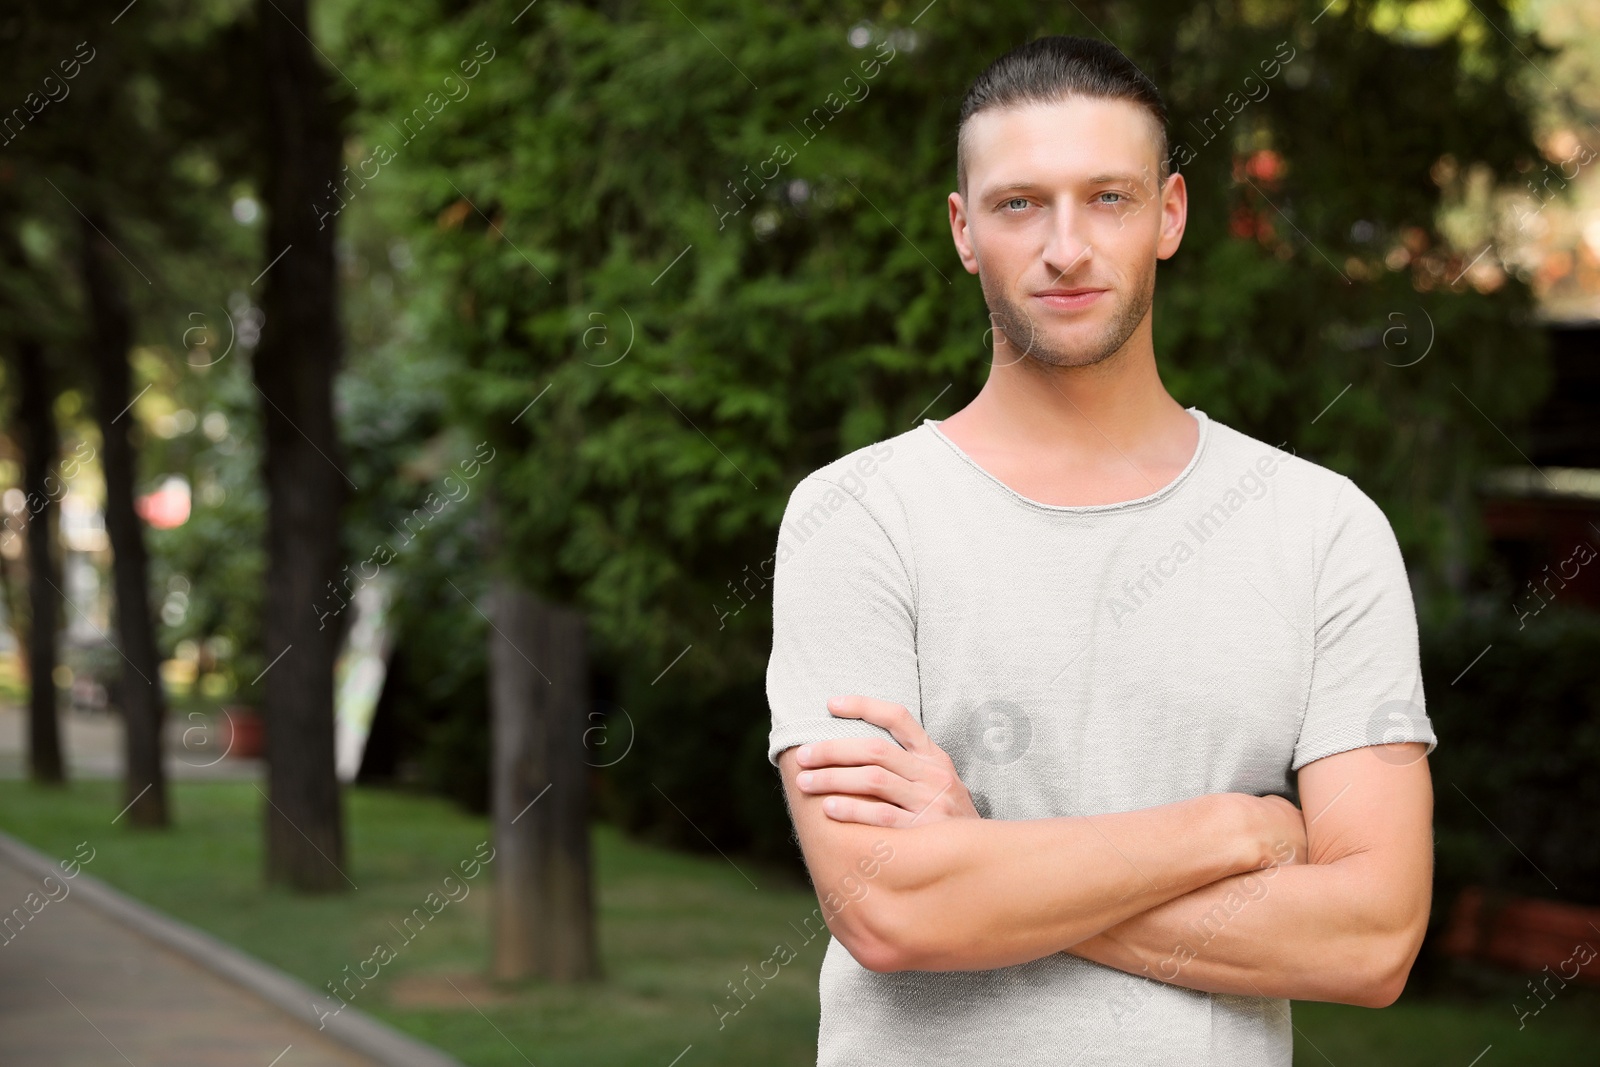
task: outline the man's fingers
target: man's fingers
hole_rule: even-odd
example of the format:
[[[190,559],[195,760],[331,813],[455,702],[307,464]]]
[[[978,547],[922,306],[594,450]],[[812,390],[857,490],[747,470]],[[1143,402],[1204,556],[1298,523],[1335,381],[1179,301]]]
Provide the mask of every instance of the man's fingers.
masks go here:
[[[824,812],[835,821],[859,823],[890,828],[908,826],[914,815],[894,805],[847,796],[829,796],[824,801]]]
[[[837,716],[861,719],[887,729],[906,751],[925,757],[935,747],[918,720],[903,706],[887,701],[860,695],[846,695],[829,698],[828,711]]]
[[[917,788],[908,780],[879,766],[869,765],[860,767],[827,767],[811,771],[801,771],[796,782],[803,791],[812,794],[828,794],[843,793],[879,799],[913,812],[919,805]]]
[[[851,814],[837,821],[865,822],[874,825],[905,827],[927,824],[949,818],[982,818],[968,790],[956,774],[950,762],[935,745],[927,756],[914,755],[895,742],[879,738],[837,738],[800,745],[795,759],[802,773],[797,777],[797,788],[812,795],[826,795],[825,805],[839,803]],[[861,808],[859,803],[883,801],[879,808]],[[891,807],[902,814],[888,822]]]
[[[894,742],[878,738],[837,738],[811,743],[801,747],[796,760],[802,768],[818,768],[830,766],[880,766],[904,778],[916,781],[927,769],[927,764]]]

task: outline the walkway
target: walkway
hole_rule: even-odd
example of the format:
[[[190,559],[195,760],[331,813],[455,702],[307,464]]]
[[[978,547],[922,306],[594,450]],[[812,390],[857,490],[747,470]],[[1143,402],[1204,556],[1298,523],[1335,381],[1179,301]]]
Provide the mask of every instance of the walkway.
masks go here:
[[[0,851],[0,907],[31,913],[24,903],[32,892],[40,896],[31,902],[41,910],[18,929],[16,913],[12,913],[11,940],[0,945],[0,1063],[46,1067],[86,1064],[183,1065],[198,1067],[370,1067],[378,1061],[360,1057],[240,987],[224,981],[183,956],[144,937],[77,898],[75,880],[51,882],[48,887],[59,901],[45,902],[40,880]]]
[[[224,757],[216,750],[217,740],[203,720],[171,712],[165,730],[166,767],[173,780],[228,778],[235,779],[259,779],[265,774],[264,760]],[[122,775],[124,740],[121,720],[109,714],[88,712],[64,706],[58,718],[69,779],[118,778]],[[27,778],[27,709],[0,702],[0,778]]]
[[[61,880],[57,861],[0,832],[0,1066],[27,1067],[461,1067],[457,1061],[350,1008],[317,1029],[313,990],[262,962],[115,891],[84,870],[75,879]],[[122,730],[113,717],[64,709],[61,718],[70,778],[112,778],[121,774]],[[176,718],[167,724],[167,768],[173,778],[260,778],[263,761],[219,757],[203,732]],[[0,703],[0,777],[25,777],[25,712]]]

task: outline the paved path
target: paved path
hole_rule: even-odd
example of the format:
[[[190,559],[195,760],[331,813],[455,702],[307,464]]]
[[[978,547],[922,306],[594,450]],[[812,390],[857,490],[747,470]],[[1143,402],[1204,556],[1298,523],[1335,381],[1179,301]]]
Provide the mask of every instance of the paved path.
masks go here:
[[[232,779],[262,779],[265,769],[264,760],[224,756],[216,749],[220,738],[214,735],[210,719],[170,712],[164,735],[167,774],[175,780],[227,778]],[[59,718],[69,779],[120,778],[123,772],[124,731],[119,717],[63,706]],[[27,778],[27,709],[0,702],[0,778]]]
[[[446,1067],[461,1067],[459,1062],[350,1008],[327,1020],[327,1031],[318,1030],[314,990],[236,949],[116,892],[85,870],[74,879],[41,883],[63,857],[46,857],[6,834],[0,834],[0,1067]],[[122,774],[123,731],[118,719],[63,708],[61,720],[70,778],[116,778]],[[166,764],[171,778],[261,778],[264,761],[220,755],[208,731],[177,717],[167,723]],[[26,777],[25,712],[0,704],[0,778]]]
[[[361,1057],[241,987],[225,981],[180,954],[145,937],[76,897],[74,881],[50,885],[59,902],[48,902],[19,929],[13,914],[9,941],[0,945],[0,1064],[19,1067],[157,1067],[372,1067],[379,1061]],[[39,879],[0,853],[0,915],[21,907],[31,892],[44,897]]]

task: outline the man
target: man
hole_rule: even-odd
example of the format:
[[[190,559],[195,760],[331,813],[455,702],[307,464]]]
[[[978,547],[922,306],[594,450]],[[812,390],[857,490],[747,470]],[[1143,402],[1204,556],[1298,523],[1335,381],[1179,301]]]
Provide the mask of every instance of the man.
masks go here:
[[[1047,36],[1000,58],[975,81],[962,106],[950,227],[964,266],[978,275],[994,320],[993,368],[983,389],[963,410],[842,458],[802,480],[788,502],[775,570],[769,759],[779,768],[801,847],[833,933],[821,967],[819,1065],[1290,1064],[1290,997],[1383,1007],[1399,996],[1423,935],[1430,903],[1432,793],[1425,757],[1436,741],[1423,709],[1414,608],[1399,548],[1383,512],[1346,477],[1257,441],[1173,400],[1157,376],[1150,325],[1156,262],[1177,252],[1187,215],[1184,177],[1168,170],[1164,107],[1155,86],[1115,48],[1090,39]]]

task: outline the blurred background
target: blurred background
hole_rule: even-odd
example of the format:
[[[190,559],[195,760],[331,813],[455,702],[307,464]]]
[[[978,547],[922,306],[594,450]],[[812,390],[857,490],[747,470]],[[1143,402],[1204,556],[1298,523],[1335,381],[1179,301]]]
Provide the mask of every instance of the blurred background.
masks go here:
[[[1390,1010],[1296,1004],[1297,1064],[1594,1063],[1600,934],[1600,671],[1600,8],[1584,0],[1031,4],[477,0],[19,0],[0,15],[0,1061],[82,1063],[812,1064],[822,943],[800,933],[816,907],[766,752],[771,563],[783,504],[801,476],[844,452],[954,412],[982,386],[989,357],[986,307],[948,238],[957,108],[971,78],[1001,52],[1045,32],[1109,38],[1157,81],[1191,202],[1184,247],[1160,268],[1154,335],[1163,379],[1179,402],[1350,476],[1382,505],[1402,545],[1419,613],[1437,800],[1434,924],[1405,996]],[[228,956],[300,984],[217,980]]]

